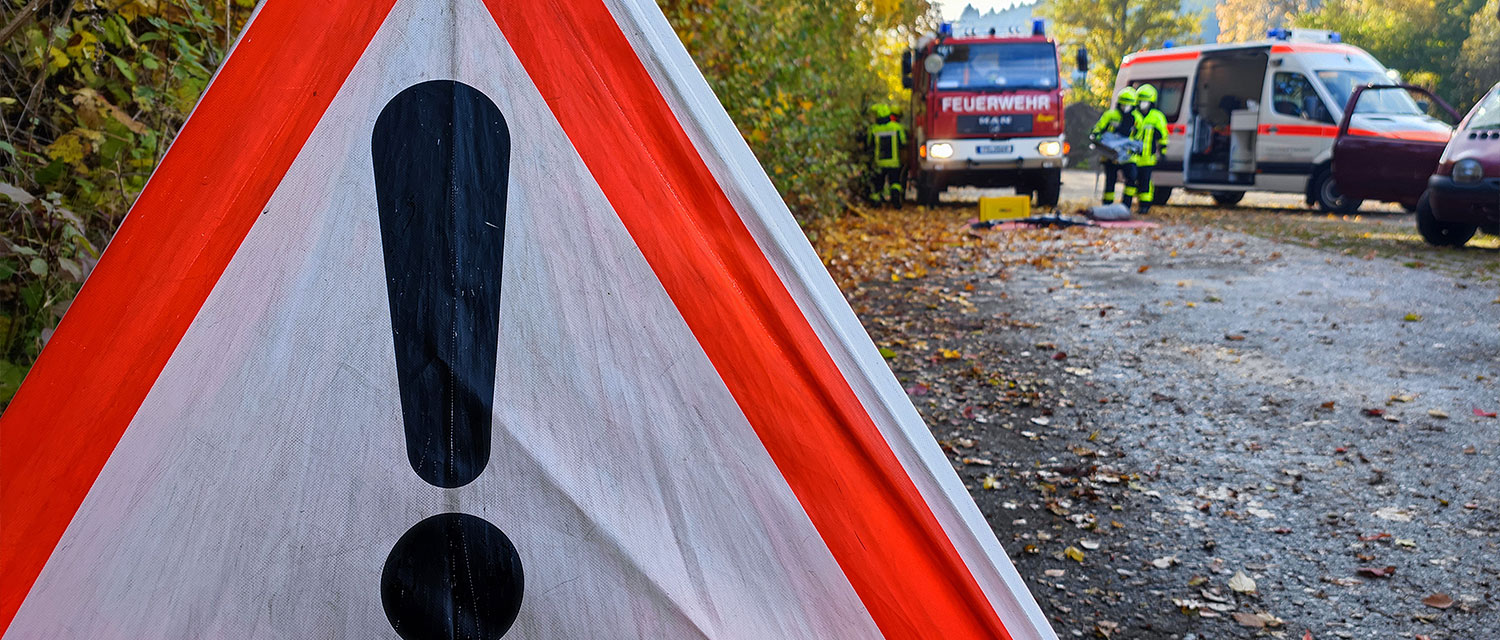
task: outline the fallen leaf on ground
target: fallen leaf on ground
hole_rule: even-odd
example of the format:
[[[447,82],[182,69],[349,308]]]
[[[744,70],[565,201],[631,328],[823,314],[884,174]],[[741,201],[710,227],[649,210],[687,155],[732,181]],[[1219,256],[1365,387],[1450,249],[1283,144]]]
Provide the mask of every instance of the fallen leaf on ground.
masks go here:
[[[1384,567],[1361,567],[1356,569],[1356,573],[1361,576],[1377,578],[1388,578],[1395,574],[1396,566],[1386,566]]]
[[[1427,412],[1428,415],[1434,418],[1443,419],[1447,419],[1450,417],[1448,413],[1439,409],[1429,409]]]
[[[1178,560],[1176,556],[1167,556],[1165,557],[1157,558],[1152,560],[1151,564],[1157,568],[1161,569],[1165,569],[1175,564],[1177,564]]]
[[[1228,586],[1236,592],[1245,593],[1252,593],[1256,592],[1257,588],[1256,582],[1251,578],[1241,571],[1237,571],[1228,581]]]
[[[1261,617],[1250,613],[1240,612],[1235,614],[1235,622],[1239,622],[1240,627],[1249,627],[1255,630],[1263,630],[1266,626],[1266,621],[1262,621]]]
[[[1500,413],[1482,410],[1482,409],[1476,407],[1472,409],[1474,415],[1478,417],[1495,418],[1500,415]]]
[[[1090,540],[1081,540],[1079,544],[1085,549],[1090,550],[1096,550],[1100,548],[1100,544],[1098,541]]]
[[[1245,340],[1245,336],[1238,334],[1226,334],[1224,339],[1231,341],[1241,341]]]
[[[1100,620],[1095,623],[1097,633],[1104,638],[1109,639],[1118,629],[1119,624],[1111,621]]]
[[[1141,265],[1137,268],[1138,273],[1145,273],[1150,268],[1149,265]]]
[[[1367,408],[1362,410],[1362,413],[1367,416],[1375,417],[1379,417],[1384,415],[1385,411],[1383,409],[1373,408]]]
[[[1423,316],[1419,314],[1413,313],[1408,313],[1402,318],[1406,322],[1419,322],[1423,320]]]
[[[1268,613],[1256,613],[1238,612],[1231,615],[1242,627],[1253,628],[1277,627],[1282,625],[1284,621],[1277,617]]]
[[[1064,551],[1065,556],[1077,562],[1082,563],[1085,557],[1084,552],[1073,546],[1069,546]]]
[[[1412,516],[1409,512],[1394,506],[1383,507],[1374,512],[1372,516],[1385,520],[1399,522],[1412,522]]]
[[[1434,593],[1420,600],[1425,605],[1439,609],[1448,609],[1454,604],[1454,600],[1448,595],[1441,593]]]

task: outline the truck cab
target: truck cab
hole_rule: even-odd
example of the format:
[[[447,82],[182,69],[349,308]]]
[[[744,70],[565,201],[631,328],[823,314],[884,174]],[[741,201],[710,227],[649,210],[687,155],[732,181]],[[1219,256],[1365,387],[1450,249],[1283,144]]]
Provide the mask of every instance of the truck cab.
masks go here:
[[[1057,45],[1045,35],[1041,21],[1036,22],[1030,34],[953,35],[951,25],[943,25],[938,33],[924,38],[903,56],[904,83],[910,88],[913,141],[906,158],[919,203],[933,204],[949,186],[1014,187],[1018,194],[1035,195],[1038,206],[1051,207],[1057,204],[1065,152],[1062,86]]]

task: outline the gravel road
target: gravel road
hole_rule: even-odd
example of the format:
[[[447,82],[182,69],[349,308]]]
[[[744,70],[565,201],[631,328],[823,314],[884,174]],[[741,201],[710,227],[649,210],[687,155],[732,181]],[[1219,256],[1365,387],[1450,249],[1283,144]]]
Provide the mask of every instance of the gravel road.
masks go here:
[[[868,284],[848,292],[877,342],[898,352],[891,362],[1063,638],[1431,638],[1500,638],[1500,476],[1500,419],[1480,415],[1500,411],[1500,287],[1380,259],[1361,258],[1213,229],[1171,225],[1155,231],[1088,230],[1016,232],[999,235],[1000,251],[967,274]]]

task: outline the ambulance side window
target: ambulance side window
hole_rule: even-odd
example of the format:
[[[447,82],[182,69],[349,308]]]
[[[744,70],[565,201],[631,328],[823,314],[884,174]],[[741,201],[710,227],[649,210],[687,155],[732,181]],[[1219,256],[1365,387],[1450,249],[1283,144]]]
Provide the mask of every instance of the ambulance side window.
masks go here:
[[[1273,109],[1278,114],[1330,124],[1335,124],[1334,119],[1317,93],[1311,81],[1300,73],[1288,72],[1279,72],[1274,75],[1272,94]]]
[[[1168,122],[1176,122],[1180,112],[1187,83],[1186,78],[1162,78],[1146,79],[1134,79],[1128,84],[1135,89],[1144,84],[1151,84],[1157,88],[1159,96],[1158,107]]]

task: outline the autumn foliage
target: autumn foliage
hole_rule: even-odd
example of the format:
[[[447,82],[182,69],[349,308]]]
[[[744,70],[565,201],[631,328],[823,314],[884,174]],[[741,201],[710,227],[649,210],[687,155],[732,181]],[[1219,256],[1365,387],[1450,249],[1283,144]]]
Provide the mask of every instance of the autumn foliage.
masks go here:
[[[842,213],[867,165],[862,146],[867,107],[876,102],[903,102],[898,58],[913,36],[930,22],[927,0],[659,0],[668,19],[793,212],[802,220]]]

